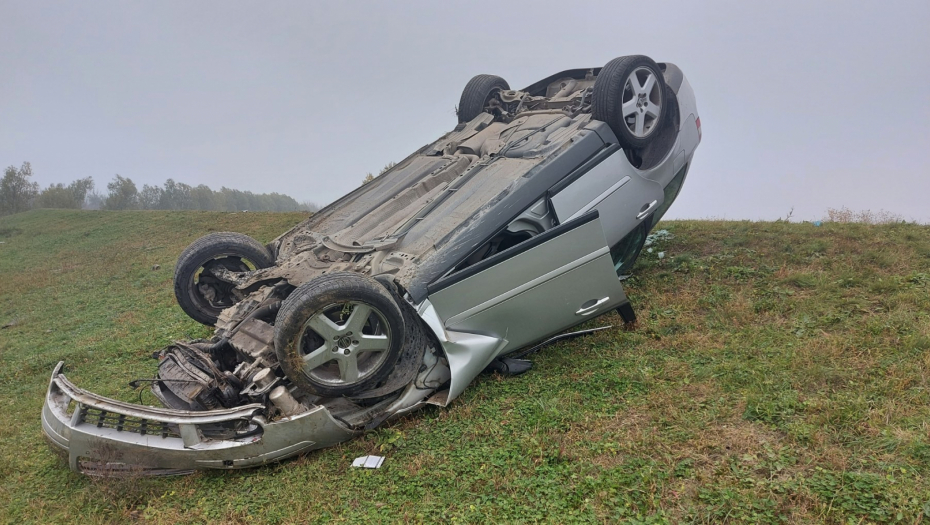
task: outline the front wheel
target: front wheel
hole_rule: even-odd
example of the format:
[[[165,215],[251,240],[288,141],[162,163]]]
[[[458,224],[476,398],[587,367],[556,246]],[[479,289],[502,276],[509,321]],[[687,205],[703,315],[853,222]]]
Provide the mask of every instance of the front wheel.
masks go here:
[[[211,326],[215,324],[222,310],[235,304],[238,300],[233,285],[216,277],[213,273],[222,270],[228,270],[234,272],[244,272],[270,267],[275,263],[267,248],[251,237],[242,234],[230,232],[217,232],[206,235],[195,241],[182,252],[175,267],[174,288],[177,301],[183,311],[196,321]]]
[[[372,278],[349,272],[337,272],[316,278],[300,286],[284,301],[275,321],[275,348],[280,365],[291,382],[304,392],[327,397],[334,397],[358,395],[376,387],[387,378],[397,363],[405,341],[405,326],[400,308],[385,288]]]

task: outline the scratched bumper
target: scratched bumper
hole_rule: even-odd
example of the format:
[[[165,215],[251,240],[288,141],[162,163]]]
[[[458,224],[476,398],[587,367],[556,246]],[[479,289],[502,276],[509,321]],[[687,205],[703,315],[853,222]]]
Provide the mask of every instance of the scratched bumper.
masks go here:
[[[297,416],[269,422],[261,414],[263,405],[255,404],[229,409],[206,411],[185,411],[143,406],[110,399],[76,387],[62,373],[63,361],[53,371],[42,413],[42,430],[52,446],[65,451],[72,470],[92,475],[167,475],[188,473],[198,469],[233,469],[257,466],[345,441],[357,434],[335,420],[325,407],[317,407]]]

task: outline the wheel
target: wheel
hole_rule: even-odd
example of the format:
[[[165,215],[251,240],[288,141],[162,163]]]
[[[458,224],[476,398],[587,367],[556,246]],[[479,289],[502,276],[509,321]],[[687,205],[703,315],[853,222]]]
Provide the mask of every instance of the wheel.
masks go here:
[[[211,271],[218,269],[224,269],[236,272],[241,272],[270,267],[275,263],[267,248],[254,239],[243,234],[228,232],[218,232],[209,234],[195,241],[182,252],[176,265],[174,279],[174,291],[179,305],[191,318],[206,325],[214,326],[221,311],[235,304],[239,298],[233,294],[234,286],[215,277]]]
[[[351,272],[337,272],[316,278],[300,286],[284,301],[275,321],[275,348],[280,365],[287,376],[297,387],[305,392],[326,397],[353,396],[377,387],[391,372],[399,358],[405,340],[405,327],[401,310],[388,291],[374,279]]]
[[[502,78],[494,75],[481,74],[474,77],[467,83],[461,96],[457,111],[459,123],[468,122],[487,110],[492,100],[498,98],[501,91],[510,90],[509,84]]]
[[[666,104],[666,94],[664,78],[657,64],[649,57],[638,55],[615,58],[604,66],[596,78],[592,95],[592,118],[608,123],[622,147],[636,149],[644,148],[657,136],[665,120]]]

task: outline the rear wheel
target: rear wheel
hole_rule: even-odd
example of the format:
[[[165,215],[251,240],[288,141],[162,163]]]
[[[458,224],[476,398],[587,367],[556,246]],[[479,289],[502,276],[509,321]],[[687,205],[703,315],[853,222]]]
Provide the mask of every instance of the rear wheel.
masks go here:
[[[649,57],[638,55],[617,58],[607,63],[598,75],[593,88],[592,99],[592,117],[608,124],[622,146],[626,148],[642,149],[658,136],[665,121],[666,105],[666,92],[663,74],[657,64]]]
[[[174,290],[179,306],[193,319],[206,325],[214,325],[221,311],[235,304],[238,300],[234,285],[220,279],[214,274],[220,271],[244,272],[273,266],[274,260],[267,248],[254,239],[243,234],[228,232],[219,232],[209,234],[195,241],[182,252],[176,266],[174,280]]]
[[[481,74],[474,77],[467,83],[461,96],[457,111],[459,123],[468,122],[484,112],[492,112],[495,106],[499,106],[501,102],[500,97],[500,92],[510,90],[509,84],[502,78],[494,75]]]
[[[350,272],[339,272],[318,277],[300,286],[284,301],[275,321],[275,349],[283,371],[296,386],[305,392],[328,397],[351,396],[360,394],[379,385],[390,374],[397,362],[404,344],[405,328],[402,311],[386,289],[374,279]]]

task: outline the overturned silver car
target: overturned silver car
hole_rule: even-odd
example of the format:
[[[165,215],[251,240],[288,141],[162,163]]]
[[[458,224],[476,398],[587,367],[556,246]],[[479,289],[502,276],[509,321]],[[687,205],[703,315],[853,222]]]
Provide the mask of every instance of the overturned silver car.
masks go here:
[[[612,59],[605,67],[563,71],[516,91],[498,76],[477,75],[464,87],[456,128],[266,245],[238,233],[213,233],[194,242],[179,256],[174,289],[180,305],[193,319],[216,328],[211,340],[179,341],[158,352],[158,371],[150,388],[166,408],[147,407],[106,398],[74,386],[62,373],[62,363],[54,369],[42,415],[43,430],[53,445],[66,451],[73,469],[92,474],[130,472],[169,474],[209,468],[225,469],[255,466],[344,441],[387,420],[430,404],[447,405],[486,367],[517,373],[525,368],[510,356],[588,319],[616,309],[627,323],[636,319],[621,285],[641,250],[647,235],[678,195],[702,135],[693,90],[678,67],[639,55]]]

